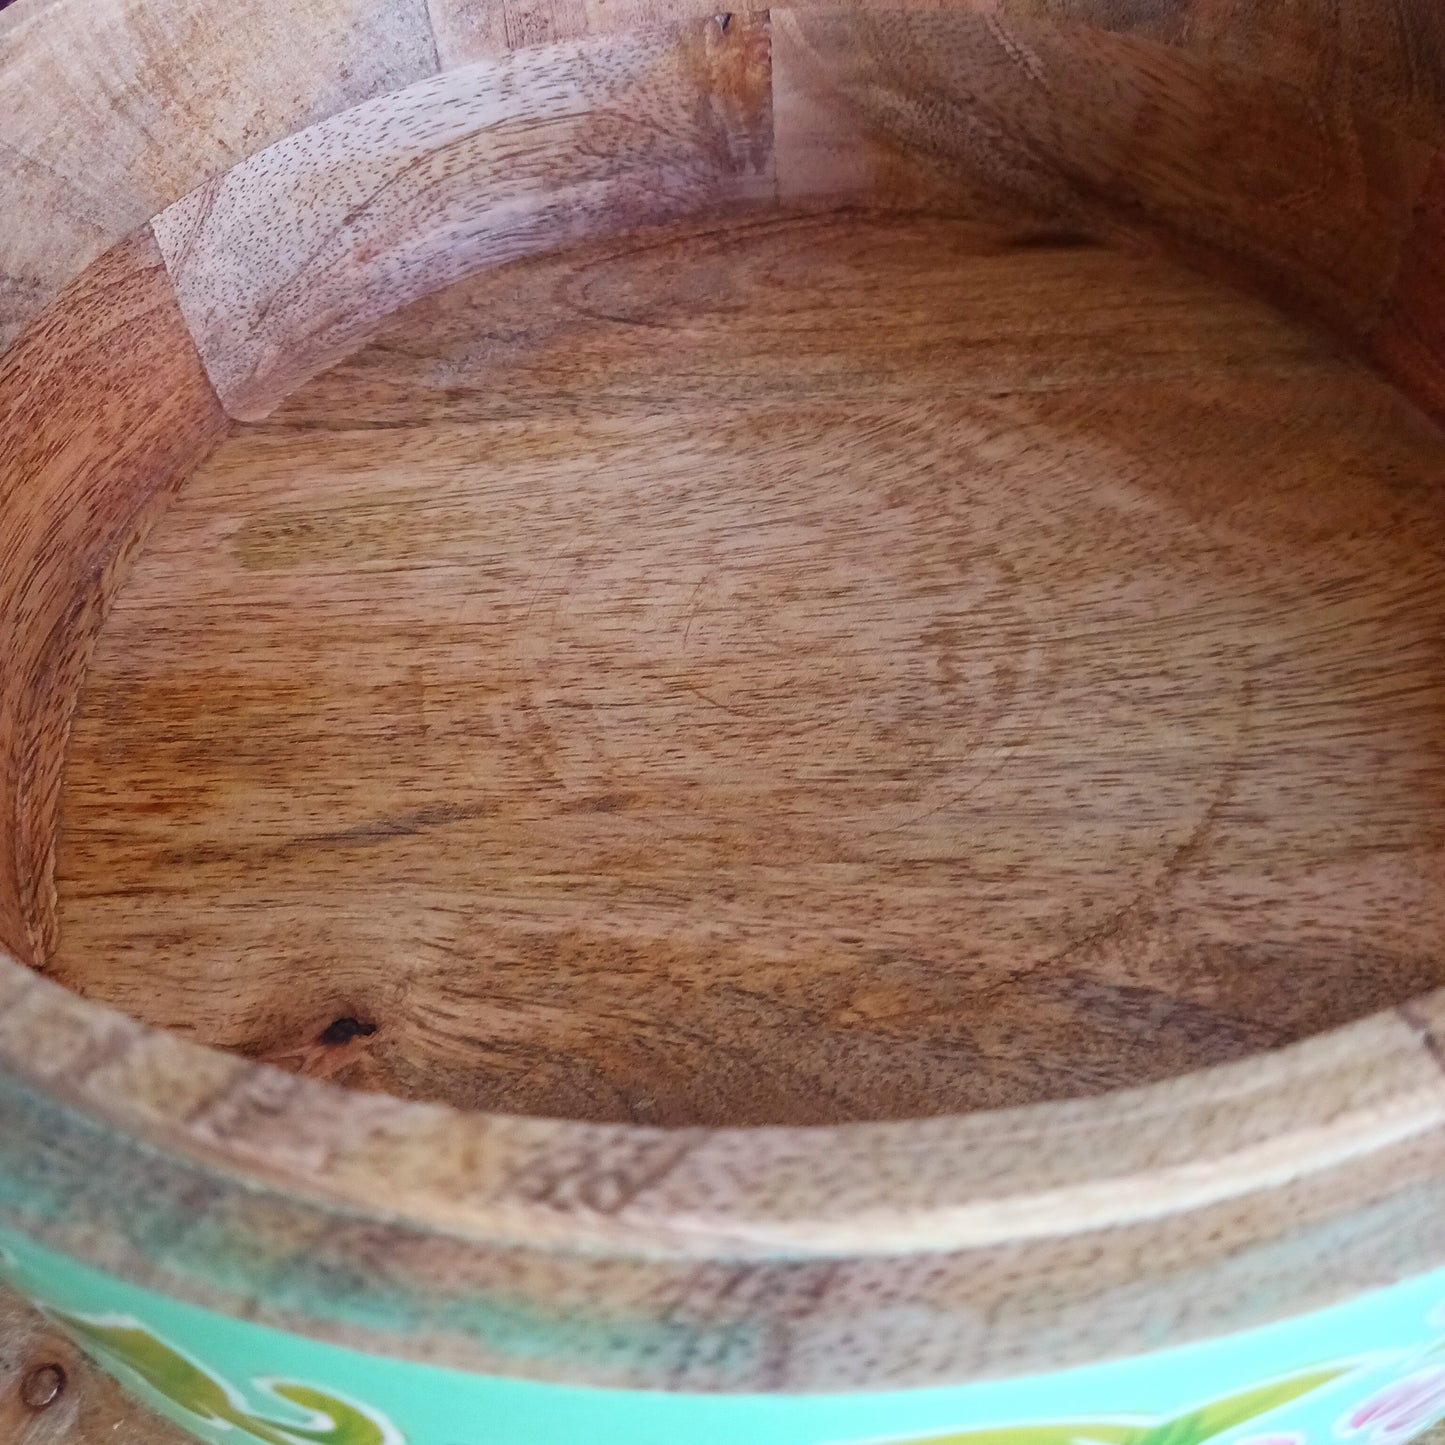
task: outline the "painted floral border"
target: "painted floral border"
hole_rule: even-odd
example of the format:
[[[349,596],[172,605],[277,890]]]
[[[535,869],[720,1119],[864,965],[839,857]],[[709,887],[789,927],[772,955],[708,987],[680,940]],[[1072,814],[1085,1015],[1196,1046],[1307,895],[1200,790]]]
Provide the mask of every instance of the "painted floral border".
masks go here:
[[[1281,1427],[1291,1423],[1286,1410],[1353,1376],[1372,1376],[1373,1388],[1347,1405],[1335,1419],[1331,1437],[1361,1445],[1402,1445],[1445,1417],[1445,1337],[1395,1357],[1393,1378],[1380,1385],[1378,1370],[1390,1357],[1377,1355],[1339,1360],[1195,1405],[1171,1417],[1124,1416],[1014,1423],[925,1436],[893,1437],[876,1445],[1206,1445],[1231,1434],[1231,1445],[1325,1445],[1302,1430],[1268,1429],[1268,1419],[1282,1414]],[[378,1410],[294,1380],[257,1376],[243,1390],[127,1314],[94,1315],[50,1309],[49,1315],[107,1370],[168,1404],[199,1433],[239,1445],[408,1445],[407,1434]],[[1444,1305],[1430,1317],[1433,1326],[1445,1326]],[[1235,1433],[1258,1423],[1266,1427],[1262,1433]]]
[[[1379,1358],[1365,1363],[1353,1359],[1297,1373],[1239,1393],[1217,1398],[1168,1418],[1123,1417],[1016,1424],[880,1442],[884,1445],[1202,1445],[1299,1402],[1353,1374],[1373,1373]],[[1417,1351],[1404,1352],[1396,1377],[1349,1406],[1335,1421],[1332,1436],[1343,1441],[1365,1437],[1357,1445],[1403,1445],[1445,1418],[1445,1341],[1445,1337]],[[1308,1432],[1284,1429],[1235,1437],[1232,1445],[1314,1445]],[[1431,1315],[1432,1324],[1445,1324],[1444,1304]]]
[[[135,1380],[204,1427],[225,1432],[227,1439],[262,1445],[408,1445],[403,1431],[375,1410],[305,1384],[264,1376],[250,1382],[254,1399],[128,1315],[82,1315],[50,1310],[49,1314],[92,1358],[122,1380]]]

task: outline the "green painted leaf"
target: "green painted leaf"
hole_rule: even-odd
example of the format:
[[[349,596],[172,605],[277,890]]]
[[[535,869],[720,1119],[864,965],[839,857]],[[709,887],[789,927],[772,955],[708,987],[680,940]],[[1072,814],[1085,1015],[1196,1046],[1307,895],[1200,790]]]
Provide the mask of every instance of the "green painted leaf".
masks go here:
[[[1129,1445],[1141,1434],[1143,1427],[1137,1422],[1099,1420],[1083,1422],[983,1429],[914,1441],[911,1445],[1073,1445],[1096,1441],[1098,1445]]]
[[[101,1324],[78,1316],[63,1315],[58,1318],[87,1351],[110,1361],[118,1361],[156,1392],[207,1423],[229,1423],[235,1408],[222,1387],[208,1375],[140,1327]]]
[[[270,1396],[312,1418],[310,1423],[294,1424],[260,1413],[235,1399],[225,1387],[201,1367],[137,1325],[107,1324],[73,1315],[56,1316],[87,1352],[131,1372],[158,1394],[203,1423],[227,1428],[260,1445],[390,1445],[391,1438],[381,1424],[359,1409],[309,1386],[280,1381],[268,1387]]]
[[[329,1428],[318,1431],[292,1426],[287,1428],[291,1438],[298,1442],[312,1442],[316,1445],[387,1445],[386,1437],[380,1425],[349,1405],[307,1386],[279,1382],[270,1388],[273,1394],[309,1412],[315,1412],[327,1416],[332,1422]]]
[[[1316,1390],[1348,1373],[1349,1366],[1334,1366],[1305,1372],[1214,1401],[1171,1419],[1149,1424],[1115,1419],[978,1430],[914,1440],[909,1445],[1090,1445],[1199,1445],[1231,1429],[1269,1413]]]
[[[1243,1392],[1215,1400],[1204,1406],[1163,1422],[1141,1433],[1132,1445],[1199,1445],[1227,1431],[1261,1417],[1318,1389],[1347,1373],[1347,1367],[1332,1367],[1302,1373]]]

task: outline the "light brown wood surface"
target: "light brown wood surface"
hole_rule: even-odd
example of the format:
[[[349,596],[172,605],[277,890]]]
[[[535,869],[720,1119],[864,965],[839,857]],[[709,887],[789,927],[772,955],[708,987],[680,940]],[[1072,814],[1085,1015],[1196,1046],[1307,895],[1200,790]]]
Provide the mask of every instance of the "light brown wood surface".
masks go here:
[[[1140,1083],[1298,1039],[1444,983],[1445,535],[1440,438],[1381,382],[1297,326],[1177,267],[1112,250],[943,221],[813,217],[659,233],[493,272],[438,297],[257,426],[239,428],[192,480],[148,544],[103,634],[72,746],[61,848],[58,980],[154,1024],[348,1083],[479,1108],[673,1124],[800,1123],[947,1113]]]
[[[149,233],[139,233],[105,255],[0,362],[0,616],[4,616],[5,666],[0,672],[0,943],[32,958],[44,958],[54,946],[53,846],[66,736],[84,676],[88,651],[129,555],[166,496],[216,441],[227,423],[185,329],[158,250]]]
[[[1445,11],[1377,0],[967,0],[712,13],[660,0],[297,0],[20,0],[0,17],[0,597],[0,1217],[62,1250],[188,1300],[395,1355],[576,1383],[716,1390],[882,1388],[1057,1368],[1276,1320],[1445,1263],[1445,1080],[1441,1074],[1441,538],[1438,433],[1390,387],[1445,416]]]
[[[0,14],[0,105],[6,118],[0,163],[0,348],[12,341],[82,268],[156,213],[256,150],[349,106],[434,73],[438,65],[425,0],[313,0],[280,8],[264,0],[187,0],[159,7],[146,0],[109,0],[101,5],[22,0]]]
[[[771,98],[767,27],[741,17],[725,28],[710,20],[618,38],[603,52],[577,43],[537,46],[413,86],[401,97],[381,97],[270,148],[166,211],[153,225],[181,304],[222,400],[233,417],[262,417],[300,381],[350,352],[397,308],[481,267],[595,236],[703,211],[772,201]],[[285,219],[258,228],[257,213]]]

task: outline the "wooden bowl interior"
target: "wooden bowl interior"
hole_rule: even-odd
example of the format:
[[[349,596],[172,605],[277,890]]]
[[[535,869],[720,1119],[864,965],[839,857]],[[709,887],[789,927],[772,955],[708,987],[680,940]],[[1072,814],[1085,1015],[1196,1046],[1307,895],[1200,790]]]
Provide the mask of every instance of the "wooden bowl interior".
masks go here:
[[[1143,15],[799,10],[673,19],[558,17],[544,36],[434,6],[439,74],[391,75],[373,55],[374,93],[176,171],[157,203],[57,276],[35,272],[35,303],[0,365],[0,616],[14,659],[0,683],[0,945],[81,994],[211,1044],[359,1087],[479,1109],[666,1124],[813,1123],[950,1113],[1139,1084],[1297,1040],[1440,985],[1445,896],[1445,515],[1441,508],[1438,109],[1425,22],[1392,42],[1247,9],[1177,3]]]

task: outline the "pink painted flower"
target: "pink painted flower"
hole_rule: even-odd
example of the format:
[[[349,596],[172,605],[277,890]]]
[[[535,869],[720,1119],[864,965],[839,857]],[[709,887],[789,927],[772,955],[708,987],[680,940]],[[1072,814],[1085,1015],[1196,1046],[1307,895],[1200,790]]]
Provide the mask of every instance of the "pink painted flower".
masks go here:
[[[1445,1364],[1421,1370],[1380,1390],[1343,1418],[1338,1425],[1339,1434],[1349,1435],[1368,1432],[1370,1445],[1399,1445],[1427,1428],[1445,1414]]]

